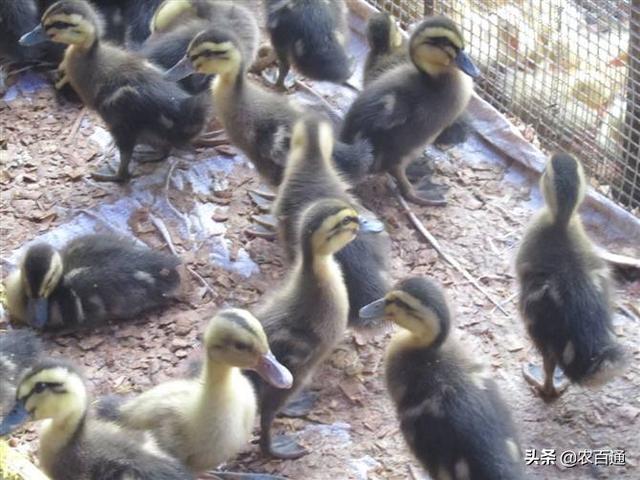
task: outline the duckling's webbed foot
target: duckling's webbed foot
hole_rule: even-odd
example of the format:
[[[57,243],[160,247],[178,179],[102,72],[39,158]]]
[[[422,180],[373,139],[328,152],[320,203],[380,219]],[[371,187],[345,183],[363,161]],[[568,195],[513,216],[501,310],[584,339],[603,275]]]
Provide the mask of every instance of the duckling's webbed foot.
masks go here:
[[[303,390],[281,410],[280,414],[285,417],[298,418],[307,416],[313,409],[318,399],[318,394],[310,390]]]
[[[112,132],[118,146],[120,154],[120,163],[116,174],[112,174],[97,172],[93,172],[91,175],[94,180],[99,181],[123,183],[128,182],[131,176],[129,172],[129,165],[133,153],[134,145],[131,141],[126,143],[117,140],[117,134]]]
[[[537,365],[530,363],[523,365],[523,375],[525,379],[538,393],[541,397],[547,400],[557,399],[569,386],[569,382],[565,377],[561,370],[556,368],[555,362],[548,360],[544,360],[543,364],[543,368]]]
[[[395,178],[402,195],[406,200],[419,205],[428,206],[443,206],[447,205],[447,201],[440,189],[419,190],[419,194],[407,178],[404,167],[399,166],[391,172]]]
[[[277,435],[271,439],[270,444],[267,451],[263,447],[263,452],[266,453],[275,458],[284,459],[297,459],[309,453],[307,449],[301,445],[292,438],[286,435],[283,434]]]
[[[159,162],[165,160],[168,156],[171,150],[171,146],[164,146],[159,150],[151,147],[147,148],[140,148],[135,150],[135,160],[139,163],[154,163]]]

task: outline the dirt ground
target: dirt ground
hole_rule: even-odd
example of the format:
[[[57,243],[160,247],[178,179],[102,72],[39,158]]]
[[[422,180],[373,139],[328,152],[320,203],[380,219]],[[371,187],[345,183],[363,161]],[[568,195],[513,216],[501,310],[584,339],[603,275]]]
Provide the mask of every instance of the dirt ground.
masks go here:
[[[15,264],[19,247],[40,236],[57,244],[82,231],[115,231],[133,235],[157,249],[168,248],[158,226],[165,225],[183,261],[205,281],[185,272],[185,300],[161,314],[151,314],[134,323],[108,325],[93,331],[61,336],[44,335],[47,353],[72,359],[84,367],[93,394],[137,392],[184,373],[188,358],[198,355],[199,335],[214,311],[221,306],[251,306],[282,276],[285,266],[279,244],[246,234],[253,215],[259,213],[247,191],[260,185],[254,169],[230,147],[182,152],[159,164],[132,165],[136,176],[128,186],[94,183],[86,174],[105,165],[104,147],[108,140],[99,117],[75,104],[57,100],[51,86],[29,75],[11,88],[0,103],[1,214],[1,255],[3,279]],[[522,449],[556,449],[558,464],[527,466],[531,479],[637,479],[640,460],[637,437],[640,420],[640,372],[639,281],[618,285],[616,332],[630,353],[630,365],[624,373],[596,391],[573,387],[555,403],[547,404],[534,395],[520,374],[523,361],[540,361],[528,340],[516,307],[513,257],[526,222],[541,202],[534,181],[519,165],[502,159],[474,133],[465,144],[443,151],[434,148],[438,180],[450,185],[449,206],[442,208],[411,207],[446,250],[503,305],[506,315],[436,253],[411,224],[382,178],[371,178],[356,190],[366,206],[384,219],[392,239],[392,277],[398,280],[408,275],[427,275],[443,283],[454,310],[457,334],[491,368],[518,425]],[[274,428],[294,432],[313,452],[297,461],[266,461],[254,444],[225,468],[278,474],[294,479],[428,479],[408,453],[383,384],[383,352],[391,332],[369,334],[351,331],[311,384],[320,394],[320,402],[308,419],[280,419]],[[559,467],[561,451],[626,450],[626,466]],[[637,239],[616,236],[611,226],[597,225],[590,229],[604,247],[638,255]],[[37,426],[31,426],[12,437],[12,445],[33,455],[37,447]],[[342,90],[328,99],[338,107],[346,106],[351,94]],[[0,329],[10,328],[4,315]]]

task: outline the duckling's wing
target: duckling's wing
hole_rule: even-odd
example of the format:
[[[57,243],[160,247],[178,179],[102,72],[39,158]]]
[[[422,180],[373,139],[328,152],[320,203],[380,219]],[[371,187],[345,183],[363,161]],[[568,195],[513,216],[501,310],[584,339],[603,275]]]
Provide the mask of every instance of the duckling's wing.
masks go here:
[[[186,136],[193,136],[201,129],[209,108],[206,95],[200,96],[191,96],[185,92],[176,84],[163,79],[160,72],[151,67],[120,78],[118,82],[109,83],[100,89],[97,96],[97,110],[108,124],[114,126],[116,131],[129,132],[144,131],[156,133],[160,139],[174,144]]]
[[[343,128],[341,136],[342,140],[350,143],[360,135],[363,131],[372,132],[385,132],[395,127],[407,123],[411,113],[411,109],[406,96],[397,95],[393,92],[382,92],[371,95],[365,91],[354,103],[348,113],[343,124]]]

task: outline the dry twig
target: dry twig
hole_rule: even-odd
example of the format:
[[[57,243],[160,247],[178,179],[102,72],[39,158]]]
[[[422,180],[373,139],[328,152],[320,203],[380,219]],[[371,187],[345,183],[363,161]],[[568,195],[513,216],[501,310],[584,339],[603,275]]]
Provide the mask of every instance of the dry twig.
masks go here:
[[[509,313],[504,309],[498,301],[494,299],[492,295],[485,289],[478,282],[456,259],[443,250],[437,239],[431,234],[420,220],[410,208],[405,200],[398,191],[390,177],[389,180],[389,186],[395,195],[403,209],[415,227],[425,238],[429,242],[439,255],[464,277],[468,281],[500,310],[505,316],[510,317]]]
[[[84,105],[78,113],[76,118],[71,128],[69,135],[68,135],[65,143],[70,144],[75,137],[78,131],[85,114],[86,108]]]

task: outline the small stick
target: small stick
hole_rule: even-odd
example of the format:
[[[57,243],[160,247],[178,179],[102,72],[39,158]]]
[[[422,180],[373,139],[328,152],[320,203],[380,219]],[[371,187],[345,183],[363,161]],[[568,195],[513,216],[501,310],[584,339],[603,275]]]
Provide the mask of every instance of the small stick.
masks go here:
[[[411,209],[405,200],[398,191],[394,184],[390,182],[389,186],[394,193],[399,202],[416,229],[423,235],[441,257],[459,272],[467,280],[499,309],[505,316],[510,317],[509,313],[502,307],[498,301],[494,299],[492,295],[481,286],[477,281],[465,268],[460,265],[458,261],[443,250],[438,241],[427,229],[424,225]]]
[[[79,111],[75,120],[72,126],[69,134],[66,140],[66,143],[69,144],[74,138],[78,131],[81,124],[81,122],[84,117],[86,111],[86,107],[83,106],[81,110]]]
[[[172,203],[169,198],[168,191],[173,172],[176,167],[180,162],[180,159],[176,159],[169,167],[165,181],[164,190],[164,197],[169,207],[173,212],[177,216],[184,222],[189,230],[189,222],[185,215],[176,208]]]
[[[179,256],[172,240],[171,235],[163,220],[149,212],[149,218],[163,238],[169,249],[174,256]],[[206,280],[194,269],[190,266],[185,264],[186,270],[199,281],[212,296],[215,296],[215,292]]]
[[[517,291],[516,293],[514,293],[504,301],[500,304],[503,306],[505,306],[512,302],[518,295]],[[498,307],[494,307],[490,313],[493,314],[497,308]]]

